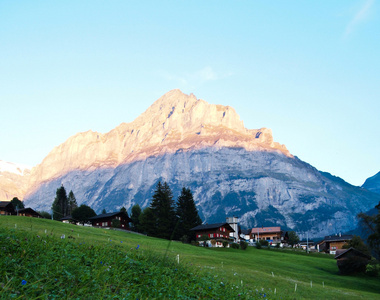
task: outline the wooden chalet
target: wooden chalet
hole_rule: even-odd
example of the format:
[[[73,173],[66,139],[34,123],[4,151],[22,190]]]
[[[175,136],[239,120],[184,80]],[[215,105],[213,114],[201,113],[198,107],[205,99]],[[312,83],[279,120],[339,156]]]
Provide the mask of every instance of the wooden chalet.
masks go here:
[[[206,224],[197,226],[191,229],[191,230],[195,232],[197,241],[203,243],[207,243],[209,246],[222,247],[224,241],[230,242],[234,240],[234,238],[230,236],[230,232],[231,233],[235,232],[233,228],[227,223],[217,223],[213,224]],[[216,241],[215,245],[210,244],[212,239]]]
[[[255,241],[262,240],[266,240],[270,243],[281,243],[283,235],[283,232],[281,231],[281,227],[259,227],[257,228],[252,228],[250,236],[251,239]]]
[[[13,205],[10,201],[0,201],[0,215],[16,215],[16,212]]]
[[[340,249],[336,250],[335,258],[337,261],[337,265],[339,269],[341,274],[349,274],[359,272],[365,272],[366,266],[369,262],[372,257],[352,247],[348,249]]]
[[[22,209],[18,209],[17,214],[19,216],[23,216],[39,218],[43,218],[39,213],[35,211],[31,208],[26,208]]]
[[[353,235],[344,235],[338,234],[340,235],[330,236],[325,236],[324,240],[321,241],[317,243],[317,247],[318,251],[327,253],[332,254],[336,254],[336,250],[342,249],[343,245],[344,245],[353,238]]]
[[[129,222],[131,222],[131,220],[126,212],[122,212],[118,212],[106,213],[89,218],[89,220],[94,227],[112,227],[112,221],[116,219],[120,221],[120,227],[118,228],[125,229],[129,229]]]

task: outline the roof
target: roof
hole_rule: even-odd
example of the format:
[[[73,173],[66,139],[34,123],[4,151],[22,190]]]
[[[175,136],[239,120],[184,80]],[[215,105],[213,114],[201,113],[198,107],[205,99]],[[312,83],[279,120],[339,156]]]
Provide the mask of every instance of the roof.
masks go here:
[[[205,224],[199,225],[191,229],[193,231],[198,231],[205,230],[216,229],[220,227],[226,227],[232,232],[234,232],[233,228],[227,223],[216,223],[212,224]]]
[[[14,205],[9,201],[0,201],[0,208],[3,207],[4,208],[8,206],[10,204],[12,204],[12,208],[13,206]]]
[[[18,213],[28,212],[34,214],[41,216],[40,214],[31,208],[25,208],[21,209],[18,209]]]
[[[343,241],[347,241],[352,239],[353,237],[353,235],[336,235],[332,236],[325,236],[324,240],[321,242],[330,242]]]
[[[251,232],[251,230],[249,229],[242,229],[241,232],[242,234],[249,235]]]
[[[100,219],[109,218],[120,215],[124,215],[129,219],[128,215],[126,214],[128,213],[117,211],[119,212],[115,212],[102,214],[89,218],[89,220],[93,220]]]
[[[350,252],[357,256],[361,256],[367,258],[367,259],[371,259],[371,256],[368,255],[352,247],[348,249],[341,249],[337,250],[335,257],[335,259],[339,259],[344,257],[345,256]]]
[[[251,233],[268,233],[281,232],[281,227],[260,227],[256,228],[252,228]]]

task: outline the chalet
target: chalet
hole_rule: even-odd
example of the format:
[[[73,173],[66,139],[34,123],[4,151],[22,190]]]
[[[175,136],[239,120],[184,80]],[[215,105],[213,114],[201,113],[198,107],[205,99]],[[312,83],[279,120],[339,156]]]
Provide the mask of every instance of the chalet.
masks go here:
[[[338,234],[340,235],[330,236],[325,236],[324,240],[321,241],[317,243],[317,247],[318,251],[323,252],[325,252],[331,254],[336,254],[337,249],[342,249],[343,245],[344,245],[354,237],[351,235],[344,235]]]
[[[307,249],[311,250],[315,249],[315,246],[314,241],[310,240],[305,240],[307,241],[301,241],[298,243],[300,247],[304,250],[309,250]]]
[[[240,239],[242,239],[246,241],[250,241],[250,236],[251,230],[249,229],[241,229],[240,234]]]
[[[93,227],[112,227],[112,221],[115,220],[119,220],[120,224],[119,228],[124,229],[129,229],[129,222],[131,222],[131,220],[126,212],[122,212],[118,211],[120,212],[107,213],[99,215],[89,218],[89,220],[91,223]]]
[[[0,204],[0,215],[16,215],[16,212],[13,205],[10,201],[1,201]]]
[[[340,249],[336,250],[335,258],[337,261],[337,265],[339,269],[341,274],[347,274],[359,272],[363,272],[366,270],[366,266],[372,257],[352,247],[348,249]]]
[[[69,216],[66,216],[60,219],[61,222],[66,223],[77,224],[78,222],[77,220],[73,219],[71,215],[67,215]]]
[[[39,213],[35,211],[31,208],[26,208],[22,209],[18,209],[17,214],[19,216],[23,216],[39,218],[43,218]]]
[[[281,230],[281,227],[261,227],[257,228],[252,228],[250,238],[255,241],[262,240],[266,240],[270,243],[281,243],[282,239],[283,233]]]
[[[196,236],[196,240],[200,242],[206,242],[209,246],[222,247],[224,242],[229,242],[234,241],[234,238],[229,235],[235,231],[228,223],[216,223],[214,224],[207,224],[196,226],[190,230],[195,231]],[[211,240],[215,240],[216,241],[215,245],[212,245]]]

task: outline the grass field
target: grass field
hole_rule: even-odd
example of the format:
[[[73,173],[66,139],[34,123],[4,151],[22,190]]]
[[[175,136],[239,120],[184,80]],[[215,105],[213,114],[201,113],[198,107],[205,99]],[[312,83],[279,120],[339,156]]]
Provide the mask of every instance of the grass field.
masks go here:
[[[322,254],[309,254],[285,250],[269,249],[257,249],[250,247],[246,250],[223,248],[203,248],[126,232],[71,225],[49,220],[10,216],[0,216],[0,299],[31,299],[35,298],[48,299],[170,299],[185,299],[189,298],[204,299],[251,299],[258,298],[281,299],[380,299],[380,278],[369,277],[365,275],[351,276],[340,276],[334,259],[330,256]]]

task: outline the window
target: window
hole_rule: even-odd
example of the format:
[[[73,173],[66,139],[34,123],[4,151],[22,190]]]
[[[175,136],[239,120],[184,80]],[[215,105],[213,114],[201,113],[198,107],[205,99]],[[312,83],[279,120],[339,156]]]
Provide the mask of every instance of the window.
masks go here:
[[[210,234],[209,237],[212,238],[214,237],[214,234]]]
[[[332,249],[330,250],[336,250],[336,247],[334,246],[330,248]]]

